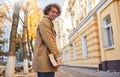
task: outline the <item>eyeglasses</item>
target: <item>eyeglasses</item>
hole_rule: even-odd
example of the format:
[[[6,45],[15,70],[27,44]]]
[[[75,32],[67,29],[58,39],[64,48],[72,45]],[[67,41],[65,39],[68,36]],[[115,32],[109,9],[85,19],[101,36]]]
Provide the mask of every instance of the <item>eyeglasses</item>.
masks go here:
[[[53,13],[54,13],[58,15],[58,12],[57,12],[53,10],[50,11]]]

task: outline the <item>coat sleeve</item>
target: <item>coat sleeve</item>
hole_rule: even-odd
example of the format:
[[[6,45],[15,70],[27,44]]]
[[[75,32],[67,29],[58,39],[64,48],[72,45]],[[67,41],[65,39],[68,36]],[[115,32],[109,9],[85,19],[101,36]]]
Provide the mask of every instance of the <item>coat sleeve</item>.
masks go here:
[[[51,23],[48,19],[44,19],[39,25],[39,28],[41,36],[44,42],[47,46],[51,53],[52,51],[53,55],[54,53],[56,57],[59,58],[61,56],[58,50],[55,37],[52,31],[51,24]]]

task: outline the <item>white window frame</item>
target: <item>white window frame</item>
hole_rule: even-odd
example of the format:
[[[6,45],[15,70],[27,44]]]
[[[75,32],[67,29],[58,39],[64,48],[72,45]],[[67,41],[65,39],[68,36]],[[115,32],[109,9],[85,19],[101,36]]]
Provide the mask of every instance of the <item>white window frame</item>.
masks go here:
[[[114,48],[113,30],[112,30],[112,23],[111,22],[109,24],[106,24],[106,20],[110,17],[110,21],[111,21],[111,18],[110,15],[108,15],[103,19],[103,25],[104,25],[104,44],[106,45],[104,46],[106,51],[108,49]],[[109,27],[109,30],[108,30]],[[111,30],[109,31],[109,30]],[[111,45],[110,45],[111,44]]]
[[[68,51],[66,52],[67,60],[68,61],[70,61],[70,51]]]
[[[73,48],[74,58],[75,61],[77,59],[77,55],[76,46],[76,42],[74,42],[73,44]]]
[[[82,42],[83,54],[83,58],[86,59],[88,58],[88,49],[87,42],[87,38],[86,40],[87,36],[86,35],[82,35]]]

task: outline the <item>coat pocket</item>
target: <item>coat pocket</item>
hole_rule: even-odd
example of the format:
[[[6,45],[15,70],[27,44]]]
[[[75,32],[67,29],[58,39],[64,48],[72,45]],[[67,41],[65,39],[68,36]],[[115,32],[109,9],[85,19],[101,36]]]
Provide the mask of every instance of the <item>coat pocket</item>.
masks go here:
[[[39,56],[44,55],[46,55],[43,53],[46,53],[47,49],[45,45],[43,45],[39,47],[37,55]]]

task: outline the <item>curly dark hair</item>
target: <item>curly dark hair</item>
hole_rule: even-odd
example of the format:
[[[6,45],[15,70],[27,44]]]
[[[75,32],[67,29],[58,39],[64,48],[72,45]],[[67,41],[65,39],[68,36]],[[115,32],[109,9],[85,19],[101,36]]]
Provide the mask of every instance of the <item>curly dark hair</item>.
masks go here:
[[[61,9],[59,4],[50,4],[46,6],[43,11],[44,15],[48,15],[48,12],[52,9],[50,8],[55,7],[58,11],[58,17],[61,13]]]

